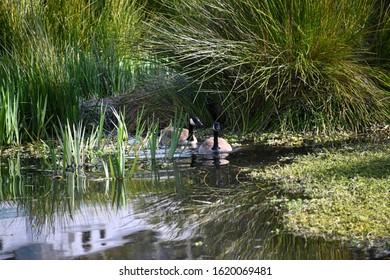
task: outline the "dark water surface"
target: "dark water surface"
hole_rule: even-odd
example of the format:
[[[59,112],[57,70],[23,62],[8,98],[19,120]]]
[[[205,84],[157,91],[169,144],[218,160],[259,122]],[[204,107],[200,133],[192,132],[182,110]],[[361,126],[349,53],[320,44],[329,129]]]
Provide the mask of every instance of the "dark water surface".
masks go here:
[[[352,259],[371,258],[366,252],[337,241],[326,241],[323,237],[305,238],[284,232],[280,220],[282,214],[279,209],[267,207],[266,198],[276,195],[275,190],[252,180],[248,173],[251,169],[260,169],[267,165],[277,163],[281,157],[288,158],[300,153],[306,153],[305,149],[279,148],[256,145],[251,145],[240,149],[225,159],[209,160],[192,157],[186,157],[175,160],[173,164],[158,164],[158,168],[151,168],[145,162],[144,172],[138,172],[132,180],[114,181],[105,180],[102,171],[98,169],[75,173],[70,171],[62,178],[53,177],[52,173],[45,170],[40,161],[19,158],[1,159],[0,188],[0,259],[176,259]]]

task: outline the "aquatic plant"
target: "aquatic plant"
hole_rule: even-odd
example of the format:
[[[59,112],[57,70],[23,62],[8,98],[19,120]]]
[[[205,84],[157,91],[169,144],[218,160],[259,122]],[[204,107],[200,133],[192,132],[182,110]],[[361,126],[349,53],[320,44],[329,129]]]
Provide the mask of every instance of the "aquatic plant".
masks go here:
[[[172,1],[166,0],[162,3],[165,13],[157,14],[148,39],[154,53],[169,65],[193,80],[198,86],[198,96],[207,96],[209,110],[214,110],[214,118],[224,118],[224,124],[241,131],[258,131],[262,129],[331,131],[336,129],[359,130],[378,122],[389,122],[389,74],[383,64],[376,64],[370,51],[372,34],[378,31],[377,43],[381,42],[383,52],[378,51],[377,55],[384,55],[382,62],[387,60],[385,52],[388,30],[386,32],[388,10],[385,1],[360,0],[356,1],[314,1],[308,0],[296,1],[278,0],[274,1],[230,0],[225,1],[211,0]],[[378,17],[380,11],[380,27],[372,19]]]
[[[127,194],[125,184],[123,180],[115,180],[114,185],[111,189],[111,193],[110,196],[112,203],[113,206],[121,207],[126,206],[127,196]]]
[[[92,129],[89,135],[86,135],[86,128],[81,121],[77,124],[72,124],[68,121],[64,128],[60,124],[58,129],[56,128],[57,139],[60,145],[60,149],[62,153],[62,166],[64,171],[68,168],[73,168],[77,169],[85,166],[91,159],[96,148],[101,141],[99,132],[101,128],[97,127]],[[51,149],[52,158],[54,159],[53,156],[54,151],[55,150]]]
[[[60,156],[56,148],[56,142],[54,141],[47,141],[49,142],[44,142],[44,144],[47,148],[48,147],[49,154],[47,158],[45,157],[44,156],[44,160],[46,164],[54,174],[57,174],[60,168],[60,161],[61,163]],[[65,171],[65,168],[63,168],[62,171]]]
[[[172,125],[173,126],[173,130],[170,141],[170,148],[169,146],[167,157],[172,160],[177,150],[180,139],[180,135],[185,123],[186,118],[188,119],[183,112],[182,108],[179,113],[176,110]]]
[[[284,212],[283,219],[283,224],[287,230],[299,235],[312,236],[322,235],[332,239],[378,240],[382,238],[389,238],[389,232],[390,220],[387,214],[390,209],[388,194],[390,190],[389,181],[390,172],[389,144],[375,144],[345,145],[340,149],[322,149],[313,154],[297,156],[291,165],[280,164],[260,171],[253,171],[251,175],[261,179],[262,184],[267,183],[283,193],[279,196],[275,195],[267,200],[269,204],[279,208]]]
[[[132,178],[135,172],[137,167],[139,164],[140,153],[142,152],[146,155],[145,146],[147,147],[148,140],[149,138],[147,134],[145,135],[147,121],[145,118],[145,111],[143,106],[141,110],[137,112],[136,122],[135,133],[133,141],[131,145],[130,144],[130,149],[132,153],[133,160],[131,166],[129,174],[129,177]]]
[[[156,152],[158,148],[158,144],[159,124],[158,120],[155,120],[154,116],[153,116],[150,124],[148,125],[149,129],[149,141],[150,157],[152,161],[155,161],[156,159]]]
[[[11,95],[9,91],[0,86],[1,95],[0,104],[0,145],[4,145],[14,143],[20,144],[20,126],[19,103],[19,97]]]
[[[109,155],[109,162],[111,177],[114,179],[125,179],[125,159],[126,145],[125,143],[128,139],[128,134],[123,113],[114,110],[114,114],[116,118],[116,124],[114,124],[116,128],[117,137],[116,141],[117,145],[116,150],[116,155]]]
[[[96,146],[97,151],[100,151],[103,135],[103,131],[105,123],[105,118],[107,111],[107,107],[103,107],[103,103],[101,106],[99,124],[97,132],[96,130],[97,136],[96,134],[97,140],[97,148]]]

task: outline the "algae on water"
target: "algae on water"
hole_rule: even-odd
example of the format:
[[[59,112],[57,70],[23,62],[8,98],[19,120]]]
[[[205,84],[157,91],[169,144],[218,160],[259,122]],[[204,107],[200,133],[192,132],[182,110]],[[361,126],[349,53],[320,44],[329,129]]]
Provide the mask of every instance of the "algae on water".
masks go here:
[[[265,180],[271,184],[276,184],[277,188],[283,193],[282,198],[273,198],[268,201],[272,204],[278,204],[284,211],[283,223],[286,229],[297,234],[308,235],[324,235],[330,238],[360,240],[390,238],[390,142],[381,144],[356,144],[337,149],[323,150],[319,152],[307,155],[297,156],[292,164],[280,165],[267,168],[260,173],[255,171],[252,175]]]

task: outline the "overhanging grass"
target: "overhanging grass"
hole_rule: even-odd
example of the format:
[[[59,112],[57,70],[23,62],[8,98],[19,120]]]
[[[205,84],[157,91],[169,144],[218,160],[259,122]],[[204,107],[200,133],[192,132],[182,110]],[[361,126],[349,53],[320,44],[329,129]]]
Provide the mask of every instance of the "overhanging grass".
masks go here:
[[[384,66],[371,64],[372,60],[372,33],[381,30],[381,36],[376,38],[377,46],[384,46],[386,32],[378,26],[386,26],[385,14],[387,13],[384,2],[363,0],[355,1],[290,1],[285,0],[269,1],[236,0],[220,1],[214,0],[208,1],[200,0],[178,1],[162,1],[171,13],[157,16],[149,41],[157,55],[164,58],[169,64],[192,78],[199,87],[199,95],[207,95],[210,101],[216,104],[215,118],[224,118],[225,124],[242,131],[257,131],[264,128],[327,131],[339,129],[359,130],[374,123],[389,121],[389,76]],[[372,18],[377,16],[378,10],[384,20],[374,23]],[[385,53],[377,51],[378,56]],[[372,24],[378,24],[377,29]]]
[[[387,2],[384,0],[380,0],[382,1],[377,1],[376,5],[376,9],[375,13],[379,16],[373,18],[373,22],[375,23],[375,28],[373,29],[372,36],[373,37],[371,47],[372,52],[377,60],[377,62],[390,71],[390,31],[389,33],[390,27],[390,6],[383,3]]]
[[[270,200],[271,204],[280,205],[285,212],[284,217],[284,224],[287,230],[304,235],[325,235],[331,238],[357,239],[362,240],[366,239],[389,238],[390,218],[388,214],[390,210],[390,202],[389,198],[390,192],[390,143],[376,145],[370,144],[346,146],[339,150],[324,150],[320,152],[304,156],[298,156],[292,164],[267,168],[260,173],[254,174],[276,185],[283,192],[283,197],[278,199],[275,197]]]

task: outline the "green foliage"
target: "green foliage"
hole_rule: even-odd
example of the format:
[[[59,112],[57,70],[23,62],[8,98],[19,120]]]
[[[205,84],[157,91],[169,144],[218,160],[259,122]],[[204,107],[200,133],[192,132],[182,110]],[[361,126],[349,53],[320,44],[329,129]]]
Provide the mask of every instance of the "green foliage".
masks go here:
[[[0,145],[48,138],[58,119],[63,123],[77,124],[86,115],[82,106],[85,100],[118,97],[118,104],[126,107],[126,126],[132,126],[140,107],[144,107],[147,117],[159,113],[160,126],[164,124],[160,115],[166,114],[165,119],[171,119],[176,109],[183,108],[185,112],[197,114],[207,125],[220,118],[225,126],[245,132],[270,128],[280,130],[307,130],[328,131],[338,129],[359,130],[375,123],[388,122],[390,109],[389,29],[390,25],[389,8],[385,0],[323,1],[301,0],[297,1],[279,0],[272,1],[164,0],[160,1],[94,0],[45,1],[41,0],[5,0],[0,2],[0,113],[0,127],[5,133],[0,138]],[[5,109],[11,104],[16,107]]]
[[[96,151],[96,148],[101,141],[101,136],[99,133],[100,127],[93,128],[89,135],[86,135],[86,128],[81,122],[76,125],[74,124],[70,124],[68,120],[65,127],[59,126],[59,129],[56,129],[57,139],[60,144],[61,149],[63,156],[63,171],[69,168],[79,169],[83,167],[91,160],[91,156],[93,156],[93,151]],[[53,154],[52,150],[50,154]]]
[[[215,117],[224,117],[226,124],[243,131],[255,131],[264,128],[329,131],[337,129],[359,130],[376,122],[389,122],[389,72],[381,65],[374,64],[370,50],[371,33],[375,26],[380,28],[375,38],[382,57],[386,59],[386,51],[388,39],[388,9],[383,1],[332,1],[328,0],[318,1],[305,0],[295,1],[281,0],[271,1],[233,0],[221,1],[213,0],[169,1],[162,1],[171,13],[157,14],[149,40],[156,54],[165,59],[170,66],[191,77],[199,86],[199,94],[207,95],[217,106]],[[376,26],[370,25],[378,10],[382,13]]]
[[[9,93],[9,100],[19,100],[19,114],[18,127],[24,126],[18,141],[27,140],[27,135],[34,140],[42,138],[58,118],[64,123],[68,120],[72,123],[80,122],[80,101],[95,95],[101,97],[120,93],[133,87],[139,78],[150,73],[150,66],[144,66],[144,56],[136,43],[141,39],[143,27],[141,21],[145,14],[137,1],[87,1],[81,0],[59,1],[18,1],[6,0],[0,2],[0,22],[2,26],[0,33],[0,88],[6,88]]]
[[[155,161],[156,159],[156,152],[158,148],[158,136],[159,132],[158,127],[159,129],[159,124],[158,120],[156,120],[154,116],[153,117],[148,126],[149,128],[149,141],[150,157],[152,161]]]
[[[125,124],[124,115],[115,111],[114,110],[114,114],[116,118],[117,124],[115,124],[116,129],[117,133],[117,151],[116,155],[111,156],[109,161],[110,165],[110,169],[112,178],[117,179],[125,179],[125,156],[126,142],[128,139],[128,134],[127,129]]]
[[[173,130],[170,141],[170,146],[169,148],[167,157],[171,160],[173,159],[179,144],[181,132],[189,116],[185,116],[185,115],[182,110],[179,113],[175,111],[175,116],[173,120],[173,125],[172,123]]]
[[[20,123],[19,108],[19,96],[15,96],[11,95],[9,90],[2,87],[0,87],[1,94],[0,105],[0,129],[1,133],[0,138],[0,145],[10,144],[14,143],[19,144],[20,142],[20,132],[19,127]]]
[[[390,70],[390,16],[390,7],[387,0],[387,6],[385,0],[376,1],[375,10],[373,14],[378,16],[374,16],[372,20],[373,21],[372,36],[371,50],[376,60],[380,65],[388,70]],[[387,84],[390,84],[389,80]]]

